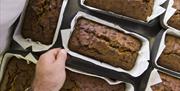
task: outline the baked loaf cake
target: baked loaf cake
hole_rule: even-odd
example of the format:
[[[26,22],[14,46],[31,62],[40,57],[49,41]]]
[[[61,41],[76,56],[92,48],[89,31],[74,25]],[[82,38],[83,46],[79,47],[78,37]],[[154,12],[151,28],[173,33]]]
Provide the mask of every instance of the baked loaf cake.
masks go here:
[[[21,59],[17,59],[16,57],[12,57],[8,63],[5,70],[2,81],[1,82],[0,87],[0,91],[25,91],[25,89],[31,86],[32,81],[34,77],[35,71],[35,64],[31,63],[29,64],[28,65],[26,61]]]
[[[175,13],[170,19],[169,21],[168,19],[168,24],[173,27],[180,30],[180,0],[174,0],[174,5],[172,6],[176,9],[177,9]]]
[[[58,22],[59,16],[60,11],[63,0],[29,0],[29,4],[28,4],[23,23],[22,30],[22,36],[25,38],[29,38],[33,40],[34,41],[38,41],[42,43],[42,44],[46,44],[48,45],[52,43],[54,36],[56,28]]]
[[[141,43],[140,40],[136,39],[136,38],[118,31],[118,30],[109,27],[87,19],[83,18],[79,18],[76,23],[75,28],[70,38],[68,45],[69,49],[73,51],[89,57],[91,57],[95,59],[109,64],[113,66],[119,67],[126,70],[130,70],[134,67],[138,54],[139,51],[141,47]]]
[[[115,13],[118,14],[125,16],[126,16],[136,19],[146,21],[148,16],[151,16],[153,10],[154,0],[85,0],[84,4],[95,8],[107,11],[110,11]]]
[[[163,52],[158,61],[157,62],[158,64],[164,67],[172,70],[178,72],[180,72],[180,37],[176,37],[171,35],[167,35],[166,40],[165,38],[165,43],[166,47]]]
[[[162,80],[162,82],[156,85],[152,86],[152,90],[155,91],[180,91],[180,79],[178,79],[174,77],[167,75],[163,73],[160,73],[160,76]]]
[[[65,83],[61,90],[59,91],[125,91],[126,87],[124,83],[116,85],[112,85],[112,86],[108,84],[108,83],[101,79],[93,77],[80,74],[71,72],[70,71],[66,71],[67,76],[66,79]]]
[[[2,81],[0,85],[0,91],[25,91],[26,88],[30,87],[34,77],[35,73],[35,64],[31,63],[29,64],[28,65],[26,61],[21,59],[16,59],[18,58],[14,57],[12,58],[11,58],[7,65]],[[123,84],[115,85],[112,86],[108,84],[108,83],[101,79],[89,76],[83,75],[76,73],[71,72],[67,70],[66,73],[66,80],[64,85],[60,91],[125,91],[126,87],[124,83]]]

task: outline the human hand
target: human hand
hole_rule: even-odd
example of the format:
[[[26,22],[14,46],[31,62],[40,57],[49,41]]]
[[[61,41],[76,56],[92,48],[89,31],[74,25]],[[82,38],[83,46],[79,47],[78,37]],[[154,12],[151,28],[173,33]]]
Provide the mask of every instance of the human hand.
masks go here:
[[[53,49],[47,52],[40,56],[40,57],[37,63],[36,70],[35,78],[33,83],[32,86],[33,91],[59,91],[59,90],[63,85],[66,77],[65,68],[65,63],[67,56],[67,54],[65,50],[64,49],[56,48],[57,49]]]

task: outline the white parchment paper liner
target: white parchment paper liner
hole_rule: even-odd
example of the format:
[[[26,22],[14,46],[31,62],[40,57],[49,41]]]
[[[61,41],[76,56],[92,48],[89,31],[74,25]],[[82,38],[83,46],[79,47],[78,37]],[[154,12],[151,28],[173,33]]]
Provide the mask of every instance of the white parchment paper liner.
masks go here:
[[[162,38],[158,49],[157,55],[155,59],[155,64],[157,67],[162,68],[164,69],[174,73],[180,74],[180,73],[172,70],[168,69],[157,64],[157,62],[161,54],[163,53],[163,51],[165,48],[167,46],[165,45],[165,39],[167,34],[174,35],[174,36],[177,36],[180,37],[180,31],[174,29],[171,29],[169,28],[169,29],[167,29],[162,36]],[[171,74],[170,75],[174,76],[174,75]],[[178,78],[180,78],[179,76]],[[175,76],[176,77],[176,76]]]
[[[1,62],[0,71],[0,83],[3,77],[3,74],[5,70],[6,66],[7,65],[9,60],[10,60],[10,58],[14,57],[14,56],[20,59],[22,59],[26,60],[29,65],[30,62],[35,63],[36,63],[36,60],[32,54],[30,53],[24,57],[23,56],[18,54],[6,53],[3,58]]]
[[[87,73],[85,73],[81,71],[67,67],[65,68],[73,72],[85,75],[99,78],[104,80],[110,84],[108,85],[117,85],[121,83],[125,83],[126,85],[126,90],[124,91],[134,91],[134,88],[132,84],[127,83],[120,81],[113,81],[107,78],[106,78],[99,76]]]
[[[35,64],[37,63],[37,61],[31,53],[30,53],[26,56],[24,57],[18,54],[6,53],[3,58],[2,63],[1,61],[2,65],[0,67],[0,83],[2,81],[3,75],[6,68],[6,66],[11,58],[15,56],[16,57],[20,59],[22,59],[26,60],[28,64],[31,62]],[[69,67],[67,67],[65,68],[73,72],[85,75],[99,78],[106,81],[109,85],[117,85],[118,84],[123,83],[125,82],[119,81],[114,81],[110,80],[110,79],[95,75],[87,73],[73,69]],[[126,91],[134,91],[134,89],[133,85],[132,85],[128,83],[126,83]]]
[[[71,23],[71,28],[69,29],[61,30],[62,40],[63,46],[67,51],[70,55],[83,59],[87,61],[95,64],[99,66],[114,70],[120,72],[124,72],[129,74],[135,77],[139,76],[140,75],[147,69],[149,64],[147,60],[151,59],[150,58],[149,43],[149,41],[147,39],[135,33],[131,32],[129,32],[121,28],[117,25],[115,25],[106,21],[100,19],[95,17],[82,12],[78,12],[77,15],[76,15]],[[114,67],[105,63],[103,63],[94,59],[87,57],[77,53],[70,50],[69,50],[68,46],[68,42],[70,38],[72,32],[73,32],[75,24],[78,18],[79,18],[82,17],[86,18],[90,20],[92,20],[99,23],[116,29],[120,31],[133,36],[141,40],[142,44],[142,46],[139,52],[139,55],[136,61],[135,65],[132,70],[128,71],[124,70],[121,68]]]
[[[54,36],[52,44],[48,45],[42,44],[40,42],[30,41],[32,40],[28,38],[28,39],[23,38],[23,36],[21,34],[21,28],[22,30],[21,26],[22,28],[23,19],[27,17],[24,17],[26,12],[25,13],[26,9],[26,8],[28,4],[28,0],[27,1],[22,14],[20,18],[20,20],[15,31],[14,36],[13,34],[13,39],[25,49],[31,46],[32,46],[32,51],[36,52],[41,51],[47,50],[54,45],[57,39],[59,32],[59,31],[63,17],[64,11],[67,4],[68,0],[63,0],[62,6],[61,9],[59,16],[58,22],[57,25]],[[39,36],[41,36],[40,34]]]
[[[162,81],[158,72],[157,69],[154,69],[151,73],[148,81],[147,86],[145,91],[152,91],[151,86],[155,85],[162,82]]]
[[[165,26],[167,28],[169,28],[176,29],[172,27],[167,24],[169,19],[175,14],[176,10],[177,9],[173,8],[174,0],[169,0],[169,3],[168,3],[166,11],[162,20],[161,21],[164,27]],[[176,30],[178,30],[177,28]]]
[[[161,5],[167,0],[154,0],[154,4],[153,9],[151,16],[147,17],[146,21],[134,19],[134,18],[129,17],[117,14],[111,11],[106,11],[92,7],[84,4],[84,1],[86,0],[81,0],[81,2],[80,2],[82,6],[89,8],[89,9],[97,11],[108,14],[111,14],[115,16],[122,17],[128,20],[137,22],[141,22],[145,23],[150,21],[154,19],[165,12],[165,9],[161,6],[159,5]]]

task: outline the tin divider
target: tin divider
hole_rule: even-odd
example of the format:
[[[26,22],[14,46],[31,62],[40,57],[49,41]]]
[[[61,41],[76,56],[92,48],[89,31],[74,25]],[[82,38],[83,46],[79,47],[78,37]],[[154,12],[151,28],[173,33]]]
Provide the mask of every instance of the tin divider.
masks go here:
[[[148,68],[141,76],[137,77],[134,85],[135,85],[136,89],[136,91],[145,91],[148,84],[148,82],[150,79],[149,80],[152,70],[153,72],[154,67],[153,67],[151,62],[149,62],[150,64]]]

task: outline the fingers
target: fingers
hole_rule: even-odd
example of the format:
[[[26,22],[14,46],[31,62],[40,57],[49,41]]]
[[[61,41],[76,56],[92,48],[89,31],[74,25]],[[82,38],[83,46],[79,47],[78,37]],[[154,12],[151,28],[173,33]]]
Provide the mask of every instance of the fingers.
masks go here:
[[[65,62],[67,58],[67,53],[64,49],[56,48],[54,49],[52,49],[42,55],[41,55],[40,59],[43,60],[43,63],[50,64],[48,63],[52,64],[50,63],[57,64],[59,66],[65,67]]]
[[[40,59],[44,61],[49,61],[46,63],[52,63],[56,61],[57,55],[61,49],[59,48],[54,48],[56,49],[52,49],[45,53],[40,56]]]
[[[45,54],[50,56],[51,55],[56,57],[59,52],[61,49],[59,48],[55,48],[50,50]]]
[[[67,54],[66,50],[62,49],[61,49],[57,55],[56,63],[60,66],[61,66],[65,67],[65,63],[67,58]]]

